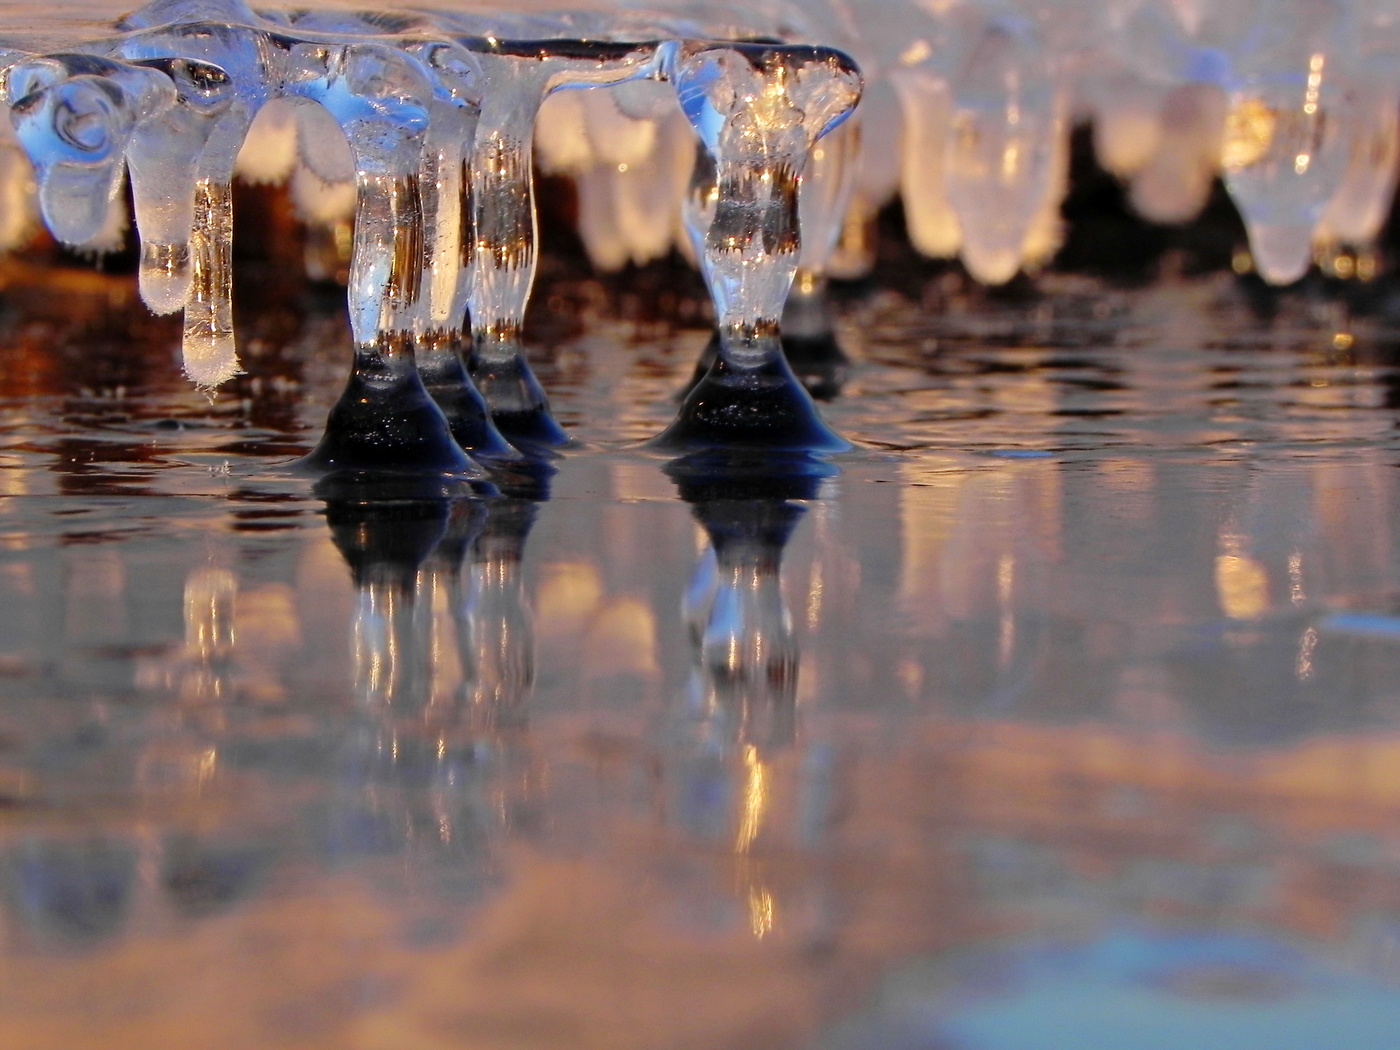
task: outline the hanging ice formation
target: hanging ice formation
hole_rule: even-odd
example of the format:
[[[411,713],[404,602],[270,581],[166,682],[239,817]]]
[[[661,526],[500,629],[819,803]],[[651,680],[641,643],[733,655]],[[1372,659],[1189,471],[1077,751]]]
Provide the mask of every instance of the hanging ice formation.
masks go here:
[[[790,379],[776,340],[778,320],[799,258],[798,184],[813,143],[843,120],[859,98],[860,78],[851,59],[830,49],[686,41],[692,23],[623,20],[649,37],[635,43],[582,16],[516,18],[418,13],[383,15],[330,12],[257,13],[237,0],[159,0],[121,21],[116,35],[60,55],[12,55],[2,90],[19,140],[34,166],[43,217],[60,241],[81,245],[101,231],[128,175],[141,245],[140,290],[153,311],[184,310],[183,366],[192,380],[211,389],[239,371],[232,326],[232,180],[245,141],[264,107],[281,105],[262,141],[295,132],[301,140],[297,165],[313,177],[298,193],[333,223],[339,206],[315,207],[315,198],[354,178],[354,236],[347,281],[354,356],[351,378],[309,463],[320,470],[425,470],[473,477],[478,469],[469,452],[489,461],[536,449],[566,442],[522,353],[519,336],[538,254],[531,165],[535,120],[544,98],[559,89],[670,81],[709,158],[697,182],[689,224],[716,301],[725,347],[714,378],[735,402],[714,414],[711,400],[690,404],[672,440],[761,442],[765,436],[834,450],[844,444],[822,426],[800,389],[783,393]],[[303,108],[314,105],[334,122],[349,150],[327,140],[327,121]]]
[[[211,389],[239,371],[232,320],[232,178],[291,179],[291,196],[308,225],[308,269],[348,280],[355,369],[313,466],[389,469],[405,463],[462,474],[566,441],[521,350],[521,326],[538,262],[532,175],[534,142],[545,165],[578,181],[583,241],[600,268],[653,259],[678,243],[704,272],[715,300],[718,331],[713,363],[663,442],[838,448],[777,351],[778,322],[807,385],[832,393],[839,354],[822,303],[826,273],[857,274],[871,264],[869,220],[898,191],[912,243],[927,255],[960,258],[971,276],[995,284],[1042,263],[1057,247],[1070,118],[1091,117],[1100,158],[1144,217],[1174,223],[1192,218],[1221,174],[1244,219],[1256,269],[1274,284],[1296,280],[1319,251],[1369,250],[1393,197],[1400,147],[1395,130],[1400,21],[1387,7],[1346,0],[1244,0],[1208,5],[1151,0],[1080,6],[1044,0],[770,0],[762,5],[646,0],[588,13],[255,11],[240,0],[157,0],[94,38],[57,52],[0,50],[0,99],[8,108],[14,138],[0,136],[0,248],[24,237],[29,158],[38,211],[60,242],[93,248],[121,229],[127,180],[140,244],[140,292],[155,312],[184,311],[183,368],[195,383]],[[864,89],[857,62],[871,83],[863,113],[841,128]]]
[[[850,446],[823,423],[782,353],[779,322],[800,260],[799,187],[807,157],[817,140],[840,124],[857,104],[862,83],[851,59],[833,49],[699,43],[674,47],[668,65],[683,111],[699,136],[703,148],[685,204],[685,223],[715,304],[719,343],[714,365],[686,397],[676,422],[657,440],[662,446],[755,448],[842,451]]]

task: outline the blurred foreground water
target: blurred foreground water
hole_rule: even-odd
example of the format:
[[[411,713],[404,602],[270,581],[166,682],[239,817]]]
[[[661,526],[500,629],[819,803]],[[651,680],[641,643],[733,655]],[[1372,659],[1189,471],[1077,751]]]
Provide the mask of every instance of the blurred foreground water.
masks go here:
[[[10,266],[0,322],[0,1045],[10,1050],[98,1047],[703,1047],[708,1048],[1393,1047],[1400,1027],[1400,533],[1400,334],[1307,287],[1272,298],[1226,272],[1125,290],[1069,274],[1045,274],[1036,289],[987,294],[949,270],[912,290],[849,296],[837,327],[855,363],[825,418],[859,446],[824,470],[761,469],[733,478],[639,448],[664,426],[708,336],[695,280],[545,278],[530,351],[575,444],[543,475],[488,500],[320,494],[280,466],[312,446],[343,381],[349,335],[342,303],[275,280],[239,291],[248,371],[211,400],[188,387],[175,366],[178,322],[145,315],[130,278]]]

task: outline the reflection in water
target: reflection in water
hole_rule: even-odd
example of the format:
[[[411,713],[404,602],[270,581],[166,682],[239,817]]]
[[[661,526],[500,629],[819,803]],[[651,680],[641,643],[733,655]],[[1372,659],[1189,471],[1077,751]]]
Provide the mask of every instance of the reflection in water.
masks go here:
[[[797,694],[800,654],[791,615],[782,590],[782,554],[806,508],[836,469],[816,456],[706,451],[678,458],[665,468],[709,538],[685,593],[684,616],[691,632],[692,658],[681,722],[679,815],[688,830],[711,839],[729,835],[736,874],[754,937],[762,938],[774,931],[779,906],[752,851],[772,807],[774,757],[796,744]]]
[[[521,559],[538,501],[548,497],[548,467],[535,467],[529,477],[508,478],[507,495],[397,498],[377,487],[322,485],[332,538],[350,568],[357,593],[350,653],[361,724],[347,736],[338,760],[340,789],[327,817],[328,851],[335,861],[396,855],[406,849],[449,897],[476,896],[490,868],[493,843],[527,819],[538,775],[532,768],[524,708],[535,675],[531,617],[522,586]]]
[[[1117,1043],[1090,1023],[1125,995],[1204,1025],[1173,1045],[1210,1045],[1225,1013],[1329,1003],[1327,986],[1379,1024],[1400,980],[1400,547],[1393,349],[1360,325],[1346,353],[1327,351],[1337,319],[1295,297],[1266,331],[1228,314],[1229,288],[1201,281],[1126,293],[1049,277],[1053,296],[981,302],[931,285],[932,311],[871,299],[841,331],[857,362],[831,421],[863,444],[830,480],[821,463],[691,455],[668,466],[616,445],[619,411],[640,436],[663,424],[701,330],[671,345],[607,332],[560,349],[550,385],[580,444],[550,470],[495,480],[502,493],[322,490],[320,500],[272,469],[316,433],[342,378],[332,333],[265,358],[305,387],[252,387],[212,405],[121,372],[122,395],[37,394],[0,423],[0,793],[0,1047],[183,1046],[194,1030],[215,1050],[416,1046],[766,1047],[833,1047],[1028,1046],[1027,1029],[991,1031],[1013,1013],[1044,1034],[1037,1004],[1075,1004],[1076,1045]],[[0,367],[27,376],[41,356],[34,335],[0,347]],[[1351,1050],[1388,1045],[1339,1024]],[[51,382],[79,383],[76,350]],[[1229,948],[1241,931],[1259,937],[1254,955]]]

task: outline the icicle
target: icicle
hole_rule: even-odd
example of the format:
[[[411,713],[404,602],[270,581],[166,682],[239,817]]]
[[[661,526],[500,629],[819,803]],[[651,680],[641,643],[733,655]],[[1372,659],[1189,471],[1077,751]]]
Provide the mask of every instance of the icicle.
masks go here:
[[[556,53],[535,43],[513,51],[510,43],[493,39],[471,43],[482,68],[484,89],[470,167],[473,241],[471,256],[472,375],[490,405],[495,422],[512,442],[545,447],[562,445],[569,439],[550,415],[546,396],[525,360],[520,340],[524,314],[536,270],[538,245],[532,181],[532,143],[536,116],[546,94],[561,87],[610,84],[651,73],[652,52],[623,45],[561,44]]]
[[[907,234],[917,251],[932,258],[954,259],[962,245],[962,234],[957,215],[948,200],[944,179],[945,162],[952,111],[951,91],[942,79],[923,72],[909,72],[896,77],[894,81],[902,107],[903,117],[901,188]]]
[[[189,280],[185,309],[182,347],[185,373],[197,386],[212,389],[238,374],[232,318],[232,228],[233,220],[231,190],[226,182],[205,178],[195,183],[192,227],[189,242]]]
[[[1318,232],[1318,239],[1325,243],[1338,243],[1357,248],[1370,247],[1384,225],[1395,197],[1398,166],[1400,162],[1400,100],[1395,89],[1385,82],[1370,82],[1353,94],[1350,103],[1355,130],[1352,140],[1348,165],[1339,188],[1328,205]]]
[[[472,274],[466,263],[470,245],[471,188],[468,173],[469,156],[480,112],[480,72],[473,57],[462,48],[434,46],[422,55],[439,88],[431,105],[429,124],[422,151],[418,181],[423,208],[423,289],[413,328],[416,363],[426,388],[446,416],[457,443],[478,458],[511,459],[517,454],[494,425],[488,406],[466,370],[464,325]]]
[[[354,358],[349,384],[329,416],[325,438],[307,460],[314,469],[439,472],[481,477],[480,469],[457,445],[442,414],[425,389],[415,365],[411,340],[421,297],[424,268],[424,224],[419,177],[433,88],[426,72],[412,57],[380,43],[357,43],[335,48],[304,44],[293,58],[307,74],[295,86],[301,96],[324,105],[340,124],[354,156],[356,171],[356,214],[348,293]]]
[[[983,32],[954,85],[954,108],[946,157],[945,180],[947,197],[957,214],[963,237],[961,256],[971,275],[986,284],[1005,284],[1021,269],[1026,238],[1046,191],[1059,124],[1054,111],[1054,92],[1040,43],[1019,25],[992,21]]]
[[[250,9],[235,0],[221,0],[214,5],[193,0],[160,0],[126,19],[127,27],[138,30],[116,40],[113,52],[126,61],[159,68],[172,79],[180,102],[166,123],[142,128],[181,162],[164,167],[138,159],[139,176],[151,186],[137,218],[143,244],[142,290],[151,294],[153,308],[168,309],[184,280],[180,238],[186,206],[193,210],[188,242],[188,281],[182,347],[185,372],[197,385],[212,386],[240,373],[232,321],[232,180],[237,158],[255,116],[272,97],[288,71],[272,64],[273,54],[285,59],[285,53],[268,47],[268,33]]]
[[[687,397],[677,420],[657,441],[663,445],[785,448],[836,451],[850,446],[824,425],[782,356],[778,323],[799,262],[798,191],[811,146],[846,117],[859,99],[861,78],[845,55],[828,49],[727,45],[683,44],[673,49],[667,68],[685,113],[705,148],[687,202],[687,223],[714,301],[720,343],[714,367]]]
[[[1301,278],[1311,264],[1313,234],[1327,205],[1341,183],[1350,153],[1351,122],[1345,107],[1346,79],[1344,64],[1352,49],[1346,39],[1346,13],[1332,0],[1280,0],[1262,5],[1257,15],[1254,51],[1240,58],[1240,83],[1231,94],[1222,161],[1226,184],[1245,221],[1257,270],[1271,284],[1288,284]]]
[[[844,385],[849,361],[837,338],[827,298],[827,270],[849,208],[860,144],[860,126],[847,120],[813,147],[803,173],[799,203],[799,216],[802,239],[799,265],[782,315],[782,347],[788,363],[813,398],[828,399],[835,397]]]
[[[215,226],[201,232],[204,276],[212,282],[197,294],[231,294],[231,280],[214,272],[228,267],[216,261],[208,237],[231,236],[231,218],[224,192],[196,190],[196,174],[212,133],[232,103],[232,85],[226,73],[216,66],[180,58],[151,64],[170,77],[180,102],[141,122],[133,134],[127,160],[141,250],[138,278],[142,298],[155,314],[172,313],[186,305],[192,274],[192,231],[197,220],[211,222],[212,208],[219,211]],[[227,319],[227,346],[221,344],[222,363],[215,364],[214,350],[205,333],[186,346],[185,370],[199,385],[216,386],[238,371],[233,358],[231,318],[214,321],[196,305],[194,325],[219,330]],[[208,303],[221,314],[231,312],[227,306]]]

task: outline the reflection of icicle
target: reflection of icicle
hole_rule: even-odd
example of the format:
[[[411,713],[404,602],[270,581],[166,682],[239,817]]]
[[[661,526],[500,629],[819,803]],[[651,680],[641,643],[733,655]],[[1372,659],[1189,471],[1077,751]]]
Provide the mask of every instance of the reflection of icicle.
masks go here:
[[[524,596],[518,551],[508,544],[503,547],[490,536],[483,538],[473,555],[469,569],[468,595],[463,618],[464,657],[472,671],[465,685],[471,703],[499,718],[526,697],[533,685],[535,671],[532,617]]]
[[[195,185],[193,226],[190,241],[190,284],[185,310],[182,348],[184,369],[188,377],[200,387],[215,388],[241,371],[237,360],[232,317],[232,247],[233,221],[231,188],[228,183],[202,177]]]

